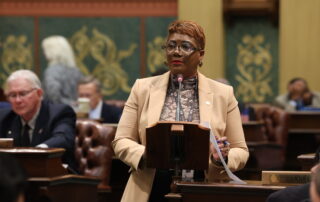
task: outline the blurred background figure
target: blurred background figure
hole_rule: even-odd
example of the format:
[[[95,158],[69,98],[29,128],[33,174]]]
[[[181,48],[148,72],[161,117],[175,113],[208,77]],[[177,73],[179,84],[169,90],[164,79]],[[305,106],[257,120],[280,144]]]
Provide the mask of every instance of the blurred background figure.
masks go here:
[[[108,104],[104,102],[102,93],[101,92],[101,85],[99,81],[93,77],[91,76],[87,76],[89,77],[85,77],[81,80],[80,81],[78,85],[78,92],[79,98],[88,98],[89,100],[90,109],[89,113],[88,118],[93,119],[101,120],[104,123],[118,123],[120,119],[122,113],[122,109],[119,108]]]
[[[309,192],[310,196],[312,202],[320,202],[320,167],[318,166],[314,168],[314,172],[312,174],[312,179],[310,184],[310,188]]]
[[[25,190],[27,186],[27,179],[25,171],[19,163],[15,158],[9,155],[4,153],[0,153],[0,196],[1,202],[24,202],[25,200]]]
[[[82,74],[76,66],[74,55],[72,48],[66,38],[62,36],[49,36],[42,41],[42,47],[46,58],[48,62],[48,65],[44,73],[43,78],[43,89],[45,94],[45,98],[49,100],[54,103],[60,103],[67,104],[74,107],[77,99],[77,85],[80,79],[83,77]]]
[[[279,95],[275,100],[275,104],[280,107],[288,111],[302,110],[307,109],[306,107],[316,108],[320,108],[320,93],[310,91],[306,80],[302,78],[293,78],[293,79],[289,81],[287,88],[288,92],[282,95]]]

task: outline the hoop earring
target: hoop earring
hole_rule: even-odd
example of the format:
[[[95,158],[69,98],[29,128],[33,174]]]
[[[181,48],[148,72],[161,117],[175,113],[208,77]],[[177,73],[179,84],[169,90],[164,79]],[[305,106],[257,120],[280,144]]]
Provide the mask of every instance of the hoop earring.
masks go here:
[[[202,67],[203,64],[201,60],[199,63],[200,68],[201,67]]]

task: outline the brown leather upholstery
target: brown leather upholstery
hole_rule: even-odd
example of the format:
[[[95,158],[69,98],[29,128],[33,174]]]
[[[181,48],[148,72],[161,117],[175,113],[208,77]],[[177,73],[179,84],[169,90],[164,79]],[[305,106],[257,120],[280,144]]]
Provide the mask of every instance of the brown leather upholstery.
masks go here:
[[[260,170],[278,169],[282,169],[284,166],[286,158],[286,153],[288,134],[288,114],[284,110],[277,107],[272,106],[268,104],[257,104],[251,106],[254,108],[256,119],[264,123],[263,132],[267,138],[267,141],[263,142],[258,142],[248,143],[249,148],[251,156],[249,160],[251,164],[250,166],[254,167]]]
[[[100,123],[88,120],[77,120],[76,129],[76,147],[75,152],[76,160],[78,164],[80,174],[88,176],[95,176],[101,178],[101,182],[98,186],[99,189],[111,190],[109,183],[111,170],[112,158],[114,154],[111,143],[114,138],[116,129],[115,127],[102,125]]]
[[[287,145],[288,131],[288,116],[287,112],[280,108],[266,104],[262,104],[260,105],[256,105],[254,108],[256,119],[262,121],[265,125],[264,132],[270,142],[273,142],[283,146],[285,149]]]

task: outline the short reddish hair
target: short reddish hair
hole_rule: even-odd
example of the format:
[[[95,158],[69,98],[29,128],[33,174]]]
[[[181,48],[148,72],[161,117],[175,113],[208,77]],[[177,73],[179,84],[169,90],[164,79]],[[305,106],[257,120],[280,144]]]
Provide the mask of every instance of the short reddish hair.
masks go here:
[[[205,35],[202,27],[196,23],[192,21],[182,20],[176,20],[169,25],[168,30],[168,36],[174,33],[184,34],[189,36],[195,39],[199,46],[200,45],[200,50],[204,50],[205,46]]]

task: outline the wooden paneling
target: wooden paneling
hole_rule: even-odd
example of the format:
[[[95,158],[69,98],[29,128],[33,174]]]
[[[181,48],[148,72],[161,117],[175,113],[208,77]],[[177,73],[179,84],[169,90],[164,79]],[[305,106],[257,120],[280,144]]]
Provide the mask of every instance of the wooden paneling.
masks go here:
[[[62,0],[45,0],[47,1],[39,0],[2,0],[0,4],[0,15],[13,15],[36,16],[124,16],[122,17],[131,16],[177,16],[177,0]]]

